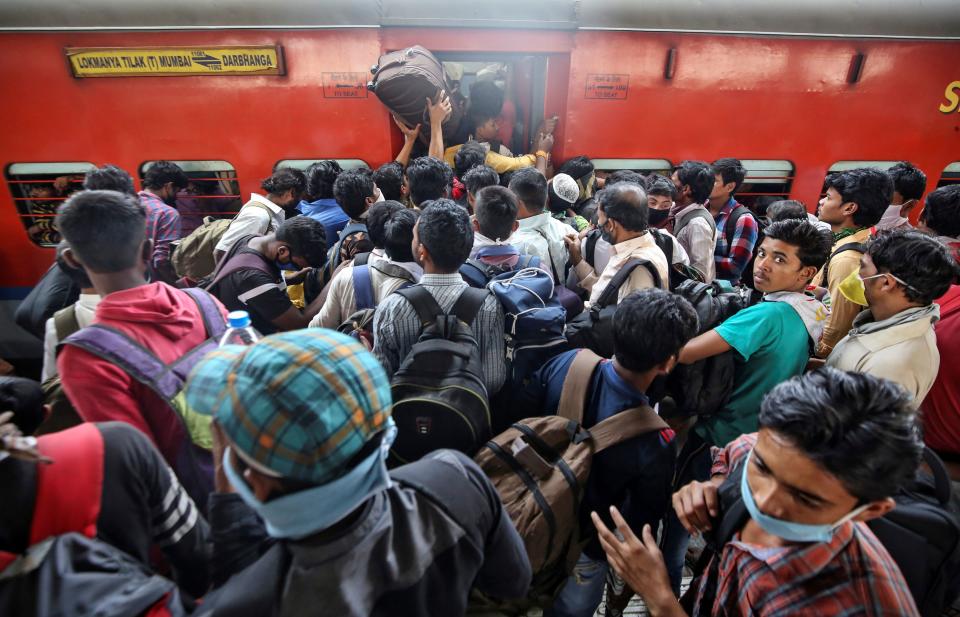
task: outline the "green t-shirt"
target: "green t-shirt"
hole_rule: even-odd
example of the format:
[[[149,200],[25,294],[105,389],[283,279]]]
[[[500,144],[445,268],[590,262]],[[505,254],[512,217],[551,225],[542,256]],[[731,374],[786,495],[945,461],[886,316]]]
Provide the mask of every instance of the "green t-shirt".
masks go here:
[[[717,327],[716,331],[735,351],[735,368],[734,387],[729,401],[720,412],[697,422],[696,433],[713,445],[722,447],[741,435],[756,432],[758,428],[758,415],[762,399],[774,386],[794,376],[801,374],[807,364],[810,352],[810,338],[801,318],[789,304],[782,302],[764,301],[740,311]]]

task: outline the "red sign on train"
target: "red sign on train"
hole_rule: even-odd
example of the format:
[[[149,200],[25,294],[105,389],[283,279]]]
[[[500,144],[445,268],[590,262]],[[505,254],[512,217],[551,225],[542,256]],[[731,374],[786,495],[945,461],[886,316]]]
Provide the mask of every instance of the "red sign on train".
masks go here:
[[[585,99],[626,99],[628,93],[629,75],[625,74],[588,74],[586,80]]]
[[[359,72],[332,72],[322,74],[323,91],[325,98],[367,98],[367,91],[366,84],[370,74]]]

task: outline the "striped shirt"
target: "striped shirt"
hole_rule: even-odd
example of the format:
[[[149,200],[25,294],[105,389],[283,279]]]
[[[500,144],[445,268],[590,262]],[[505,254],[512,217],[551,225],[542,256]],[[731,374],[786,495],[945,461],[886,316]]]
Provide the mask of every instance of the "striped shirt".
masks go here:
[[[718,564],[710,563],[703,576],[691,583],[699,590],[693,614],[778,616],[783,615],[818,615],[909,616],[920,615],[900,570],[888,552],[864,523],[847,522],[837,528],[830,542],[798,543],[783,547],[762,547],[742,542],[738,533],[723,548]],[[755,444],[756,433],[742,436],[720,451],[711,470],[712,475],[727,475]],[[715,597],[711,607],[700,606],[705,595]]]
[[[159,271],[160,267],[169,262],[172,251],[171,243],[181,238],[181,223],[178,211],[164,202],[155,194],[146,190],[138,192],[140,202],[146,210],[146,237],[154,242],[154,246],[151,264],[154,271]]]
[[[717,236],[715,252],[716,278],[739,283],[740,276],[752,257],[759,231],[758,223],[752,214],[743,214],[736,221],[734,233],[732,238],[727,238],[726,231],[727,222],[734,210],[740,205],[732,196],[727,204],[723,206],[715,217]]]
[[[422,324],[413,306],[400,294],[390,294],[377,308],[374,320],[374,345],[373,352],[383,365],[388,375],[393,376],[421,334]],[[504,334],[504,317],[497,298],[491,293],[484,302],[471,328],[479,346],[483,367],[483,378],[490,396],[499,391],[507,377]],[[467,285],[458,273],[448,274],[424,274],[420,282],[434,297],[443,310],[449,312]]]

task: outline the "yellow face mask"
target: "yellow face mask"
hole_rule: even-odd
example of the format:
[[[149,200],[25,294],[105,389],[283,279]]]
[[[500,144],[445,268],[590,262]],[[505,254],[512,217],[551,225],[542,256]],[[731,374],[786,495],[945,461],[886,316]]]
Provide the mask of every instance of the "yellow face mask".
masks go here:
[[[852,271],[840,284],[839,289],[840,293],[849,301],[861,306],[867,306],[867,301],[865,297],[865,289],[863,281],[860,277],[859,269]]]

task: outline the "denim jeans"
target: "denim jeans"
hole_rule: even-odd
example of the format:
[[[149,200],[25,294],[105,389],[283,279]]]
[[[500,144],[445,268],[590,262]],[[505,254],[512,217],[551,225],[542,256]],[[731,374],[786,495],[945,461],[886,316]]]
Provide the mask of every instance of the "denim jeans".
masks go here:
[[[684,563],[690,536],[680,523],[671,503],[667,510],[661,542],[661,548],[674,594],[679,596],[681,586]],[[692,481],[705,481],[709,479],[712,462],[709,445],[692,432],[678,458],[677,473],[674,484],[674,492]]]
[[[585,554],[581,554],[571,575],[567,580],[555,600],[552,608],[544,612],[544,617],[593,617],[602,599],[608,566],[606,562],[592,559]]]

